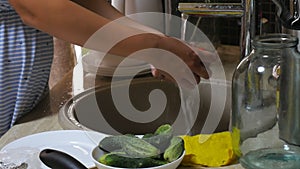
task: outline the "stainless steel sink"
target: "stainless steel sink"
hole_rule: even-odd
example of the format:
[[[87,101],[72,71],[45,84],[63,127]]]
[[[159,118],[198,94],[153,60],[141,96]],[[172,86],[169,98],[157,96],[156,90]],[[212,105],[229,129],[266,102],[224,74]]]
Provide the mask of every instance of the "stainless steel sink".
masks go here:
[[[203,131],[204,125],[211,125],[212,129],[215,126],[214,132],[225,131],[229,129],[229,125],[231,109],[231,83],[227,81],[210,80],[212,81],[201,81],[199,87],[200,99],[199,110],[194,124],[191,126],[187,117],[181,113],[182,109],[181,105],[180,92],[179,88],[172,83],[158,80],[151,78],[137,78],[130,82],[128,99],[135,109],[145,113],[151,106],[149,99],[149,94],[154,90],[158,89],[164,93],[166,98],[165,108],[160,114],[147,117],[152,118],[157,117],[153,120],[148,122],[141,122],[126,118],[126,117],[131,115],[132,112],[124,112],[120,113],[116,107],[112,98],[112,89],[116,92],[120,92],[127,91],[128,86],[124,85],[129,81],[120,81],[115,84],[96,87],[85,91],[77,95],[71,99],[60,109],[59,116],[59,124],[65,129],[71,129],[92,130],[108,134],[118,134],[123,133],[142,134],[154,131],[158,126],[168,123],[177,127],[175,131],[178,134],[193,134],[204,133],[207,131]],[[211,104],[212,98],[211,94],[212,86],[217,87],[223,87],[227,90],[224,109],[220,112],[210,115],[210,119],[214,121],[209,123],[207,122],[209,111],[212,105],[222,105],[223,103],[217,103]],[[219,113],[222,117],[217,117]]]

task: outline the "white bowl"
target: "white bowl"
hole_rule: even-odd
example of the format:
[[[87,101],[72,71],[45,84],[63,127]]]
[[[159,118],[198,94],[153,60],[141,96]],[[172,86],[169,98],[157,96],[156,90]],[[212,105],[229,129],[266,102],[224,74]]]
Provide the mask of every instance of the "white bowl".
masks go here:
[[[121,168],[109,166],[103,164],[99,162],[98,162],[97,158],[98,160],[104,153],[98,146],[96,147],[95,147],[91,153],[92,159],[93,160],[95,164],[98,169],[127,169],[125,168]],[[145,168],[139,168],[142,169],[172,169],[176,169],[180,164],[183,159],[185,152],[185,150],[180,157],[176,160],[170,163],[165,164],[160,166]]]

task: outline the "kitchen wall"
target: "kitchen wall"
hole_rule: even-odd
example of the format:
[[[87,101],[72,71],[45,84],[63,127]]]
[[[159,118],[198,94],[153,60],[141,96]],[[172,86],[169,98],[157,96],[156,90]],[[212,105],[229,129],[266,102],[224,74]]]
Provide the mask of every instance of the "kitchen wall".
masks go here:
[[[241,18],[203,18],[199,26],[204,33],[209,37],[215,40],[219,41],[219,43],[229,45],[239,45],[241,27],[240,26],[241,22]],[[276,7],[271,0],[265,1],[261,1],[257,0],[255,1],[257,8],[256,12],[258,13],[255,15],[261,18],[256,18],[257,30],[258,28],[257,34],[281,32],[281,26],[275,15]],[[212,2],[210,3],[218,2],[227,3],[232,2],[230,3],[235,3],[242,2],[239,0],[172,0],[172,14],[176,15],[180,17],[181,13],[177,10],[178,3],[191,3]],[[198,17],[190,17],[189,22],[196,23]]]

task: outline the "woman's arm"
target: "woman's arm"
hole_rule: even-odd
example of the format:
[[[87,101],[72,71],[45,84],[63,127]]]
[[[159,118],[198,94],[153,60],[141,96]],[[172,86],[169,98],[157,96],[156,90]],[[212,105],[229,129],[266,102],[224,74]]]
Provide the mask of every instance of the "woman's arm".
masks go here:
[[[87,5],[83,7],[69,0],[53,0],[49,1],[45,0],[10,0],[10,2],[21,17],[24,23],[29,25],[56,37],[77,45],[84,46],[87,40],[99,29],[111,22],[109,19],[87,9]],[[121,49],[115,48],[112,54],[122,55],[126,55],[132,52],[140,49],[156,47],[160,36],[153,34],[149,34],[144,36],[138,36],[126,39],[127,48]],[[108,32],[105,33],[106,36],[102,36],[98,43],[106,43],[111,40],[111,35],[126,36],[131,33],[144,32],[134,27],[130,27],[114,22],[114,25],[109,28]],[[109,5],[105,5],[109,9],[105,9],[115,11]],[[91,0],[94,2],[98,1],[104,3],[104,0]],[[145,37],[147,40],[145,43]],[[89,46],[85,46],[85,47],[89,48]]]
[[[104,25],[111,21],[71,1],[67,0],[50,0],[52,1],[44,0],[9,0],[11,4],[15,9],[22,19],[24,23],[28,25],[36,28],[40,30],[48,33],[54,36],[72,43],[77,44],[82,46],[91,35]]]
[[[113,37],[123,39],[122,41],[117,43],[109,52],[112,54],[123,56],[127,56],[132,53],[142,49],[157,48],[172,52],[184,61],[194,73],[197,80],[199,82],[199,76],[208,78],[208,74],[199,58],[191,49],[179,41],[175,39],[156,33],[144,31],[121,23],[112,22],[108,16],[104,17],[110,10],[115,11],[108,7],[102,10],[106,12],[103,16],[93,12],[95,9],[89,10],[89,7],[78,1],[75,2],[67,0],[9,0],[12,5],[25,23],[40,30],[48,33],[58,38],[62,39],[71,43],[101,51],[103,46],[112,41]],[[99,38],[95,37],[97,46],[86,46],[86,43],[95,32],[100,29],[104,31]],[[178,71],[181,74],[184,79],[186,70]],[[161,56],[153,56],[155,60],[159,60]],[[104,4],[104,0],[98,0],[100,1]],[[112,17],[118,17],[118,13],[116,15]],[[169,65],[168,60],[165,64]],[[80,3],[84,6],[79,5]]]

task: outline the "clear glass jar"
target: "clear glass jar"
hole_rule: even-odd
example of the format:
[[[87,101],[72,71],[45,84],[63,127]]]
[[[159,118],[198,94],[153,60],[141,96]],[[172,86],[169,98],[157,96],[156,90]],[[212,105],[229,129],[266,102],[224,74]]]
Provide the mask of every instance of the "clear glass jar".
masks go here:
[[[233,75],[232,92],[232,129],[234,149],[236,155],[240,157],[240,162],[244,168],[251,169],[258,169],[262,168],[271,169],[279,168],[290,169],[300,168],[299,155],[299,151],[297,146],[292,146],[280,139],[278,123],[279,98],[280,84],[285,82],[280,81],[281,64],[282,59],[289,58],[289,55],[297,55],[297,49],[298,39],[290,35],[282,34],[270,34],[256,37],[253,42],[253,51],[240,62]]]

